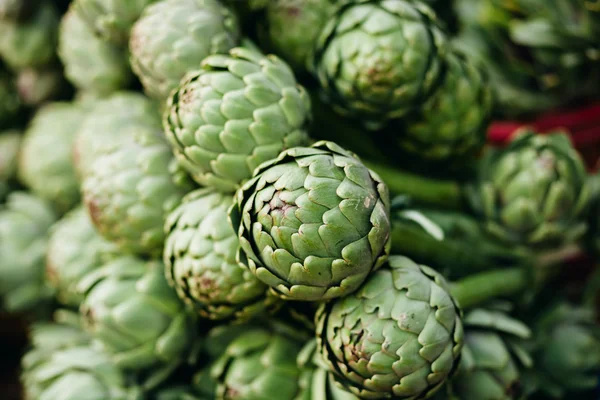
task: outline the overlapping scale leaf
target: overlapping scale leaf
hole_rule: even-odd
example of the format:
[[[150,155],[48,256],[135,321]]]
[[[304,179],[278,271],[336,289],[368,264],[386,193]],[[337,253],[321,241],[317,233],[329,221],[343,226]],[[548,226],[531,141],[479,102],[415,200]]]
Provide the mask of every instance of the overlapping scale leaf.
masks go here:
[[[169,169],[173,156],[160,130],[142,126],[132,126],[120,132],[124,137],[117,146],[108,148],[96,157],[82,184],[84,201],[91,219],[102,236],[116,244],[120,250],[129,253],[158,256],[162,253],[165,236],[163,229],[168,213],[177,207],[185,193],[191,189],[189,182],[176,180]]]
[[[411,110],[436,87],[442,68],[440,58],[446,51],[446,38],[438,26],[432,11],[422,3],[400,0],[367,0],[353,2],[340,8],[324,28],[317,42],[314,59],[314,68],[323,92],[332,104],[341,113],[361,117],[376,128],[389,119],[401,117]]]
[[[241,248],[238,259],[282,298],[300,300],[323,300],[347,295],[356,290],[372,271],[376,270],[388,257],[390,245],[389,199],[387,186],[352,154],[330,142],[318,142],[310,148],[298,147],[282,152],[278,158],[263,165],[255,171],[255,177],[238,191],[229,216],[238,232]]]
[[[19,162],[19,176],[22,182],[30,188],[33,193],[55,205],[58,211],[65,212],[78,203],[80,198],[79,187],[74,166],[72,149],[75,137],[85,117],[85,110],[74,103],[52,103],[40,109],[31,121],[24,135]]]
[[[104,41],[96,36],[83,19],[71,8],[63,17],[60,25],[58,47],[58,54],[65,68],[65,74],[71,83],[79,89],[92,92],[104,96],[120,89],[127,87],[132,78],[132,74],[129,68],[128,53],[125,49],[111,43]]]
[[[139,370],[151,367],[169,366],[178,365],[188,356],[195,338],[195,319],[185,309],[174,290],[170,288],[164,276],[164,265],[157,261],[147,261],[131,256],[122,256],[111,261],[86,276],[80,283],[79,289],[86,295],[81,307],[84,326],[93,338],[94,342],[110,355],[112,362],[120,368]]]
[[[62,68],[56,65],[39,68],[29,68],[20,70],[16,78],[16,85],[21,102],[25,105],[30,106],[41,106],[49,101],[61,98],[68,90],[67,84],[63,74]]]
[[[17,70],[29,67],[41,67],[49,64],[55,57],[55,51],[59,18],[58,13],[52,1],[41,1],[39,6],[35,10],[34,14],[29,20],[21,22],[17,21],[4,21],[0,20],[0,54],[7,65],[11,68]]]
[[[502,240],[517,244],[525,244],[542,247],[576,240],[587,230],[583,216],[590,200],[590,190],[586,180],[586,172],[582,159],[573,147],[567,135],[563,133],[556,133],[545,135],[537,135],[532,131],[525,129],[518,134],[508,147],[488,154],[479,170],[479,182],[472,204],[477,214],[485,219],[485,226],[489,232]]]
[[[229,55],[214,55],[204,60],[201,69],[188,75],[170,98],[164,121],[165,131],[179,161],[200,184],[231,192],[251,176],[254,169],[264,162],[273,159],[283,150],[308,144],[306,129],[310,118],[310,101],[305,89],[298,85],[290,67],[275,56],[264,56],[246,48],[234,48]]]
[[[189,194],[183,199],[182,204],[168,216],[165,228],[167,232],[164,254],[167,278],[182,300],[191,305],[202,317],[218,320],[226,319],[245,320],[269,310],[277,308],[279,301],[267,293],[268,287],[261,282],[248,270],[239,265],[235,259],[240,244],[236,234],[228,222],[227,213],[232,201],[230,195],[224,195],[211,189],[200,189]]]
[[[50,286],[56,290],[57,300],[64,305],[78,307],[84,297],[77,289],[78,283],[85,275],[101,266],[108,257],[116,252],[116,247],[98,234],[87,213],[83,207],[78,207],[66,215],[51,228],[46,258],[46,278]]]
[[[2,296],[4,309],[13,312],[23,312],[36,310],[51,298],[52,292],[46,285],[44,278],[44,262],[47,245],[47,231],[57,218],[50,204],[30,194],[23,192],[14,192],[9,195],[6,203],[0,210],[0,292]]]
[[[442,386],[457,367],[463,343],[463,330],[460,312],[443,277],[432,269],[415,263],[406,257],[391,256],[387,266],[375,272],[359,290],[351,295],[322,305],[317,315],[317,336],[319,349],[325,361],[341,385],[359,397],[367,399],[421,399],[429,397]]]
[[[204,58],[212,54],[225,53],[238,44],[240,33],[237,19],[231,11],[217,0],[165,0],[147,7],[132,29],[130,41],[131,62],[133,70],[141,81],[147,94],[158,99],[165,99],[178,84],[185,74],[198,68]]]

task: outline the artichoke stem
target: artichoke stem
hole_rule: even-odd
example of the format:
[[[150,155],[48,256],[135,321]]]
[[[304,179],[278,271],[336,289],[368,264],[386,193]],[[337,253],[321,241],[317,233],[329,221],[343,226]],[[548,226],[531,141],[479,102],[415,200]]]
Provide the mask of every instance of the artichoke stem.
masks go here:
[[[501,269],[483,272],[467,277],[451,284],[451,292],[459,304],[461,308],[466,309],[476,306],[498,297],[504,297],[514,295],[525,290],[531,282],[531,275],[526,268],[514,267],[516,268]]]
[[[444,209],[461,210],[465,208],[464,203],[464,199],[461,187],[457,182],[428,178],[392,167],[363,160],[364,164],[370,169],[378,174],[387,185],[392,194],[408,196],[417,203],[436,207]]]

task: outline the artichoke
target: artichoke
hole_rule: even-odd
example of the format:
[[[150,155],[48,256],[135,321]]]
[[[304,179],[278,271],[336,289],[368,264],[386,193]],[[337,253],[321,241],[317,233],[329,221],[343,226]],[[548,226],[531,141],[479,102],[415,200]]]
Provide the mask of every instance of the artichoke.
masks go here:
[[[296,69],[301,71],[307,68],[313,46],[321,31],[336,8],[337,3],[341,4],[349,0],[272,0],[267,3],[265,14],[264,40],[274,52],[280,55]]]
[[[29,67],[41,67],[50,63],[55,57],[55,50],[57,37],[58,19],[58,13],[51,1],[43,1],[37,9],[31,19],[25,22],[20,23],[11,21],[0,21],[0,54],[8,66],[17,70]]]
[[[369,274],[385,262],[389,253],[390,245],[389,195],[386,185],[351,153],[330,142],[319,142],[309,148],[297,147],[282,152],[278,158],[262,165],[255,172],[255,176],[238,191],[230,212],[230,218],[240,240],[239,260],[282,298],[297,300],[323,300],[348,295],[359,287]]]
[[[164,256],[167,278],[182,300],[194,307],[202,317],[218,320],[228,318],[240,320],[247,319],[269,309],[275,308],[279,302],[273,297],[267,294],[267,287],[246,269],[236,263],[236,255],[240,244],[236,234],[227,221],[227,212],[232,202],[231,196],[224,195],[211,189],[200,189],[189,194],[183,199],[182,204],[168,216],[165,228],[168,236],[165,243]]]
[[[67,214],[51,228],[46,258],[46,277],[49,285],[55,289],[57,300],[64,305],[78,307],[83,299],[83,295],[77,290],[78,283],[85,275],[101,266],[108,256],[116,252],[115,246],[104,239],[97,233],[84,207],[78,207]]]
[[[168,213],[178,206],[183,196],[190,188],[186,182],[176,182],[169,169],[173,156],[160,130],[139,126],[133,126],[129,129],[120,132],[124,137],[119,145],[113,147],[98,155],[83,182],[82,189],[85,205],[94,224],[102,236],[111,241],[115,242],[120,250],[130,253],[158,256],[162,253],[165,236],[163,228]]]
[[[137,400],[142,398],[138,388],[128,386],[128,380],[124,373],[118,367],[114,365],[106,354],[91,347],[82,345],[75,347],[59,350],[50,354],[46,360],[31,366],[25,366],[26,370],[23,378],[26,389],[26,400]]]
[[[19,97],[14,83],[10,75],[0,72],[0,128],[1,128],[9,124],[19,109],[20,103]]]
[[[132,92],[117,92],[103,100],[91,101],[88,107],[88,113],[77,134],[73,150],[75,166],[80,179],[86,176],[91,168],[96,156],[106,150],[119,146],[120,142],[128,139],[124,132],[132,126],[141,126],[153,129],[160,129],[160,116],[157,105],[143,95]]]
[[[364,399],[419,399],[428,398],[442,386],[457,367],[463,343],[463,330],[460,311],[443,277],[431,268],[417,264],[405,257],[394,256],[389,259],[388,266],[374,273],[360,289],[352,295],[321,305],[317,315],[317,338],[320,352],[338,382],[347,390]]]
[[[25,69],[19,72],[16,82],[17,89],[22,103],[29,106],[38,106],[51,100],[60,97],[64,92],[66,83],[62,74],[62,70],[57,67],[46,67],[42,69]]]
[[[112,41],[120,45],[126,44],[129,37],[130,31],[133,25],[139,18],[145,8],[157,0],[130,0],[126,1],[110,0],[74,0],[74,8],[81,17],[85,20],[89,27],[88,29],[98,35],[104,40]]]
[[[453,395],[462,400],[504,400],[521,399],[524,394],[520,370],[524,367],[531,367],[533,361],[523,346],[523,341],[531,337],[531,332],[525,324],[511,317],[504,311],[495,309],[473,309],[466,314],[464,318],[465,335],[461,361],[456,377],[451,380],[450,385]]]
[[[6,131],[4,132],[0,132],[0,202],[2,201],[10,189],[10,187],[17,175],[18,155],[22,139],[22,137],[18,131]]]
[[[139,370],[157,366],[177,366],[190,349],[195,338],[195,322],[193,316],[188,313],[174,291],[168,285],[164,275],[164,265],[157,261],[146,261],[130,256],[122,256],[111,261],[87,275],[80,283],[79,288],[85,295],[85,299],[81,306],[84,326],[101,349],[110,354],[112,362],[120,368]]]
[[[390,159],[394,160],[394,153],[403,152],[427,167],[431,168],[431,163],[443,163],[447,165],[450,160],[464,163],[471,160],[482,148],[486,140],[487,128],[491,118],[492,108],[492,91],[485,75],[474,63],[457,53],[451,52],[444,59],[445,72],[441,82],[435,91],[416,109],[399,120],[392,122],[390,127],[384,132],[381,146],[390,153]]]
[[[96,93],[101,96],[105,96],[113,92],[126,87],[130,83],[132,76],[129,66],[127,51],[111,43],[106,42],[97,37],[80,16],[72,8],[64,16],[60,25],[58,41],[58,54],[65,67],[65,74],[71,83],[79,89]]]
[[[302,347],[302,342],[286,335],[272,330],[261,328],[248,328],[231,342],[221,356],[213,365],[211,369],[211,375],[217,381],[216,398],[221,399],[242,399],[289,400],[298,399],[301,392],[299,384],[300,370],[297,366],[295,360]]]
[[[600,369],[600,326],[596,320],[593,309],[573,306],[567,303],[560,303],[551,307],[543,313],[539,315],[534,324],[534,337],[531,345],[536,367],[534,371],[531,384],[537,389],[556,399],[577,398],[566,395],[597,388],[600,382],[600,378],[597,373]]]
[[[204,58],[211,54],[224,53],[238,44],[240,35],[238,22],[234,14],[217,0],[165,0],[147,7],[141,17],[132,28],[130,42],[131,62],[133,70],[142,82],[146,93],[158,99],[165,99],[187,72],[197,69]]]
[[[497,238],[510,243],[544,247],[576,240],[586,231],[586,224],[583,216],[590,198],[590,189],[586,179],[586,171],[583,161],[572,145],[567,135],[562,133],[554,133],[546,135],[536,135],[533,131],[526,129],[518,134],[507,148],[489,152],[479,169],[479,182],[472,191],[471,202],[476,214],[483,219],[486,229]]]
[[[76,134],[85,116],[85,110],[73,103],[52,103],[40,109],[31,121],[24,135],[19,162],[19,178],[36,195],[54,204],[58,212],[64,212],[70,209],[79,202],[80,196],[78,183],[73,162],[72,149]]]
[[[313,67],[325,95],[338,112],[359,117],[376,128],[389,119],[402,117],[415,108],[434,91],[443,69],[442,58],[447,50],[447,41],[436,20],[432,11],[422,3],[405,0],[364,0],[351,2],[339,8],[323,29],[317,41],[314,56]]]
[[[13,312],[30,311],[47,301],[53,294],[44,281],[44,261],[47,245],[47,231],[56,219],[51,206],[42,200],[24,192],[14,192],[9,195],[6,205],[0,209],[0,295],[3,299],[3,304],[5,309]]]
[[[308,138],[305,130],[310,117],[310,100],[304,89],[298,85],[290,68],[275,56],[265,56],[244,48],[231,49],[229,56],[215,55],[204,59],[201,70],[189,74],[170,98],[164,120],[164,128],[178,160],[200,184],[232,192],[245,180],[251,177],[254,169],[264,162],[275,158],[282,150],[307,144]]]

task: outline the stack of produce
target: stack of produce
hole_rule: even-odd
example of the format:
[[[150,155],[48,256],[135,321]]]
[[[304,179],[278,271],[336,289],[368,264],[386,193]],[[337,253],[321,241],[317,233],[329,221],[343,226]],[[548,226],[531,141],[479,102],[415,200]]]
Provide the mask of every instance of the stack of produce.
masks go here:
[[[599,268],[575,271],[574,257],[597,258],[600,253],[600,176],[589,172],[565,130],[539,135],[532,127],[520,130],[505,147],[486,146],[486,133],[493,116],[547,113],[555,106],[598,98],[600,9],[593,2],[358,0],[140,0],[0,1],[0,308],[28,318],[30,346],[21,359],[23,397],[29,400],[220,399],[302,400],[415,399],[482,400],[594,398],[600,378]]]

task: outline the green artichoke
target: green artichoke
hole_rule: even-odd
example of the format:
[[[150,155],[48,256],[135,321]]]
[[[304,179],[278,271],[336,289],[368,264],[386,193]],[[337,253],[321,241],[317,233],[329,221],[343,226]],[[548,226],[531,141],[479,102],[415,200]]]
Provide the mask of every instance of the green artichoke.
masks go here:
[[[17,131],[12,130],[8,131],[0,132],[0,202],[2,201],[10,189],[10,187],[17,175],[18,155],[22,139],[21,134]]]
[[[174,291],[168,285],[164,275],[164,265],[157,261],[146,261],[130,256],[122,256],[93,271],[80,281],[79,289],[85,294],[85,299],[81,306],[84,326],[99,346],[110,355],[113,363],[120,368],[138,370],[159,366],[177,366],[190,350],[195,339],[195,321],[192,315],[187,312]]]
[[[104,96],[128,86],[132,78],[132,74],[129,67],[128,54],[126,50],[97,37],[82,18],[71,8],[63,17],[60,25],[58,41],[58,54],[65,68],[65,74],[71,83],[79,89],[96,93],[100,96]],[[123,4],[128,2],[118,2]]]
[[[310,100],[304,89],[298,85],[290,68],[282,61],[274,56],[265,56],[244,48],[236,48],[230,51],[230,55],[215,55],[204,59],[201,70],[189,74],[170,98],[164,120],[165,131],[179,161],[200,184],[232,192],[244,181],[251,177],[254,169],[264,162],[275,158],[282,150],[307,144],[308,138],[305,130],[310,117]]]
[[[163,256],[166,268],[167,278],[182,300],[194,307],[202,317],[218,320],[228,318],[244,320],[270,309],[276,308],[280,301],[267,294],[267,287],[246,269],[239,265],[236,260],[239,243],[236,233],[227,221],[227,212],[232,202],[231,196],[224,195],[211,189],[200,189],[189,194],[183,199],[182,204],[168,216],[165,228],[167,235]]]
[[[77,134],[73,150],[75,166],[80,179],[84,178],[91,168],[96,157],[106,150],[119,146],[121,142],[129,138],[125,133],[131,127],[146,127],[159,130],[161,126],[160,121],[160,115],[157,105],[143,95],[132,92],[116,92],[105,99],[96,101],[91,100],[87,107],[89,111]]]
[[[3,305],[6,310],[15,312],[24,311],[30,311],[47,301],[53,294],[44,281],[44,259],[47,247],[47,231],[56,219],[55,215],[50,205],[42,200],[24,192],[14,192],[9,195],[6,203],[0,210],[0,297],[3,297]]]
[[[58,13],[51,1],[43,1],[37,9],[31,19],[22,23],[11,21],[0,21],[0,55],[8,66],[16,70],[23,69],[29,67],[41,67],[50,63],[55,57],[55,52],[57,36],[58,20]]]
[[[130,31],[133,25],[140,17],[144,9],[149,5],[158,0],[130,0],[126,1],[112,0],[75,0],[73,7],[89,26],[89,30],[97,34],[104,40],[108,40],[116,43],[120,45],[125,45],[129,37]]]
[[[234,14],[217,0],[165,0],[147,7],[141,17],[132,28],[130,42],[131,62],[133,70],[142,82],[146,93],[158,99],[165,99],[187,72],[197,69],[204,58],[211,54],[224,53],[238,44],[240,33],[237,19]]]
[[[491,118],[493,104],[491,87],[482,71],[471,61],[456,53],[450,52],[444,60],[445,71],[441,82],[435,91],[417,109],[396,121],[383,134],[383,146],[390,154],[390,160],[400,151],[430,168],[433,162],[448,164],[450,160],[464,164],[472,159],[482,149],[487,136],[487,128]]]
[[[67,306],[78,307],[83,299],[83,295],[77,290],[78,283],[85,275],[101,266],[107,259],[109,255],[116,253],[115,246],[104,239],[97,233],[84,207],[78,207],[67,214],[51,228],[46,258],[46,277],[49,285],[55,289],[57,300]]]
[[[85,115],[85,110],[72,103],[52,103],[40,109],[31,121],[24,135],[19,162],[19,178],[36,195],[54,204],[58,212],[64,212],[70,209],[79,202],[80,196],[78,183],[73,162],[72,149],[76,134],[81,125]]]
[[[568,136],[562,132],[545,135],[536,135],[533,131],[526,129],[518,134],[507,148],[489,152],[479,169],[479,182],[472,191],[471,202],[476,214],[483,219],[486,229],[499,239],[510,243],[537,246],[551,246],[579,239],[586,230],[586,223],[583,216],[590,198],[590,189],[586,179],[586,171],[583,161],[572,145]]]
[[[16,82],[17,89],[22,103],[29,106],[39,106],[53,99],[59,98],[65,91],[66,82],[62,74],[62,70],[57,67],[45,67],[42,69],[25,69],[19,72]]]
[[[347,0],[272,0],[266,4],[264,35],[263,41],[267,42],[270,48],[292,65],[294,69],[302,71],[308,68],[308,64],[314,44],[320,33],[338,4],[349,1]]]
[[[213,365],[211,369],[211,375],[217,382],[216,398],[229,400],[238,399],[290,400],[298,399],[301,392],[299,384],[300,370],[296,364],[296,358],[302,347],[302,342],[278,332],[262,328],[248,328],[231,342],[221,356]]]
[[[26,365],[23,379],[26,390],[26,400],[137,400],[142,398],[138,388],[128,386],[128,379],[120,369],[112,363],[111,359],[104,353],[88,346],[82,345],[53,352],[44,360],[38,364]]]
[[[520,321],[510,317],[505,311],[493,309],[473,309],[466,314],[464,318],[465,335],[461,361],[457,374],[450,382],[453,398],[464,400],[510,400],[523,398],[523,388],[520,370],[525,367],[532,367],[532,360],[523,346],[523,341],[531,337],[531,332],[527,326]]]
[[[10,122],[18,111],[20,106],[20,100],[14,83],[11,76],[0,71],[0,129]]]
[[[160,130],[141,126],[133,126],[129,129],[120,131],[125,138],[121,139],[121,143],[98,155],[83,182],[82,189],[85,204],[94,224],[102,236],[115,243],[123,252],[158,256],[162,253],[165,236],[163,228],[168,213],[178,206],[183,196],[192,186],[176,182],[169,169],[173,156]]]
[[[600,27],[598,7],[591,2],[572,0],[559,0],[553,1],[531,0],[498,1],[494,0],[463,0],[455,2],[461,28],[461,32],[454,44],[469,54],[489,71],[499,104],[497,112],[505,116],[511,116],[536,113],[581,99],[597,95],[600,82],[600,48],[598,40]]]
[[[352,295],[321,305],[317,315],[317,338],[320,352],[339,383],[347,390],[364,399],[426,399],[442,386],[457,367],[463,343],[463,330],[460,311],[443,277],[431,268],[416,264],[406,257],[394,256],[389,259],[389,266],[374,273],[360,289]]]
[[[535,389],[546,393],[550,397],[558,399],[575,398],[572,394],[597,388],[600,381],[598,374],[600,370],[600,326],[596,320],[594,310],[589,308],[576,307],[566,303],[559,303],[540,314],[534,324],[534,332],[532,350],[536,367],[533,371],[532,383]]]
[[[443,70],[442,58],[447,50],[447,41],[436,20],[432,11],[422,3],[405,0],[363,0],[351,2],[339,8],[324,28],[317,40],[313,63],[313,67],[325,95],[338,112],[359,117],[376,128],[389,119],[402,117],[415,108],[434,91]]]
[[[255,172],[254,178],[248,182],[238,191],[230,212],[230,218],[240,240],[239,261],[246,266],[262,281],[271,287],[274,292],[283,298],[297,300],[323,300],[348,295],[359,287],[371,273],[384,263],[389,253],[390,245],[389,195],[386,185],[351,153],[330,142],[319,142],[309,148],[297,147],[282,152],[278,158],[262,165]]]

